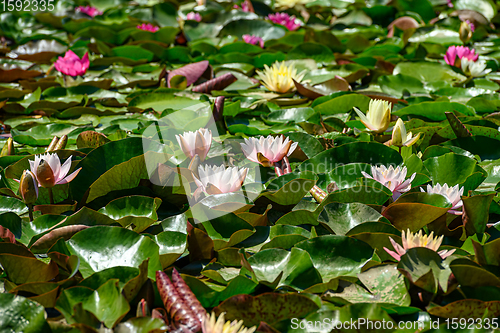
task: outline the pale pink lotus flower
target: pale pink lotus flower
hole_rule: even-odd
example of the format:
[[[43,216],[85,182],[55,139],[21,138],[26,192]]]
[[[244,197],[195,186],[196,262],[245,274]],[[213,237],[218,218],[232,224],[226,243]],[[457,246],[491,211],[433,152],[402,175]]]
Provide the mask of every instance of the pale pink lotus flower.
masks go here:
[[[76,12],[80,12],[88,15],[92,17],[93,17],[104,14],[103,13],[103,12],[98,10],[97,8],[90,6],[80,6],[76,8]]]
[[[58,155],[48,153],[43,155],[36,155],[34,161],[30,160],[29,162],[31,171],[36,177],[39,187],[51,188],[52,187],[59,184],[65,184],[71,182],[78,174],[82,168],[80,168],[71,174],[67,175],[71,167],[71,155],[62,166]]]
[[[270,135],[267,138],[262,135],[259,139],[252,137],[244,139],[244,143],[240,143],[243,152],[248,159],[254,162],[259,163],[264,166],[270,166],[278,162],[291,155],[299,143],[294,143],[287,137],[284,141],[282,135],[275,137]]]
[[[463,195],[464,189],[462,186],[460,189],[458,184],[450,188],[447,184],[439,185],[441,184],[437,184],[433,187],[427,184],[427,191],[421,189],[422,193],[423,192],[438,194],[445,196],[452,204],[452,208],[447,212],[456,215],[461,215],[463,211],[457,210],[463,206],[463,202],[460,197]]]
[[[447,0],[447,4],[449,8],[453,8],[454,6],[452,2],[452,0]]]
[[[465,58],[474,62],[478,60],[479,55],[475,54],[475,50],[467,47],[461,46],[450,46],[447,51],[444,57],[445,61],[448,65],[455,66],[461,68],[461,58]]]
[[[289,30],[292,31],[296,30],[302,25],[301,21],[297,19],[294,15],[292,17],[288,14],[283,12],[283,13],[268,14],[268,19],[272,21],[272,22],[283,26]]]
[[[198,177],[193,177],[198,188],[195,193],[195,197],[198,192],[204,192],[207,194],[217,194],[234,192],[240,189],[246,177],[249,168],[228,167],[227,169],[224,165],[218,166],[210,166],[206,165],[198,167]]]
[[[250,35],[246,34],[242,36],[242,37],[245,43],[256,45],[259,45],[262,49],[264,46],[264,42],[262,38],[254,35]]]
[[[157,26],[155,26],[150,23],[144,23],[142,24],[137,26],[138,29],[146,31],[153,32],[153,33],[159,30],[160,28]]]
[[[90,65],[88,52],[80,59],[73,51],[70,50],[66,52],[65,57],[59,57],[54,64],[55,69],[63,74],[71,76],[77,76],[85,74]]]
[[[405,180],[407,173],[407,168],[398,166],[394,169],[392,165],[388,168],[383,165],[379,166],[381,167],[373,166],[372,165],[371,169],[372,176],[363,171],[361,172],[364,177],[373,179],[377,181],[387,187],[393,193],[392,197],[394,201],[398,199],[401,194],[410,190],[411,188],[411,183],[417,174],[415,172],[410,178]]]
[[[196,155],[199,155],[200,161],[204,161],[211,147],[212,139],[212,132],[206,128],[202,128],[194,132],[185,132],[181,135],[177,135],[175,136],[182,150],[186,156],[191,159]]]
[[[191,12],[186,15],[186,20],[193,20],[199,22],[203,19],[202,18],[200,14],[195,12]]]
[[[423,235],[421,229],[418,234],[414,234],[408,229],[406,233],[402,230],[402,241],[403,247],[396,242],[390,237],[389,238],[396,252],[390,250],[385,247],[384,246],[384,250],[395,259],[400,262],[402,256],[410,249],[413,248],[422,247],[430,249],[436,252],[439,248],[442,242],[444,236],[434,237],[433,232],[430,233],[430,235]],[[443,260],[454,253],[455,249],[450,250],[444,250],[437,252]]]

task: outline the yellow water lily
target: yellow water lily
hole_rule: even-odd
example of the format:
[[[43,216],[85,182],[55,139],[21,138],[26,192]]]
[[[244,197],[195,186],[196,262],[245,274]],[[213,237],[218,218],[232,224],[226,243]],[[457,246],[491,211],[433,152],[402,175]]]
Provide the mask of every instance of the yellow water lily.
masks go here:
[[[391,104],[384,100],[376,99],[372,99],[369,104],[369,108],[366,115],[358,109],[354,108],[355,112],[357,113],[360,118],[361,122],[366,126],[368,130],[378,134],[383,132],[389,127],[391,116]]]
[[[293,81],[294,80],[300,83],[306,74],[305,70],[297,74],[297,70],[292,62],[287,66],[284,61],[282,62],[276,62],[270,67],[264,64],[264,71],[256,71],[263,84],[268,90],[279,93],[286,93],[295,90],[295,85]]]
[[[224,317],[225,313],[222,313],[217,320],[213,311],[211,316],[207,314],[205,319],[202,324],[202,332],[205,333],[253,333],[256,329],[256,327],[249,328],[243,327],[243,322],[241,319],[240,321],[234,320],[233,322],[227,321],[226,323]]]
[[[406,129],[403,121],[402,121],[400,117],[396,122],[392,134],[392,139],[391,143],[395,146],[400,147],[404,146],[409,147],[415,143],[420,137],[420,133],[414,136],[413,137],[412,132],[406,132]]]

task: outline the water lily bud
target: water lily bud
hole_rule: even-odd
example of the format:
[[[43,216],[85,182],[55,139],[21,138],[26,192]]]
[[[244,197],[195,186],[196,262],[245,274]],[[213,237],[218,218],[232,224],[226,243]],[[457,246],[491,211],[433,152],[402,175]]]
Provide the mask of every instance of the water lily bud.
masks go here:
[[[37,200],[38,196],[38,184],[36,178],[30,170],[24,170],[20,182],[19,191],[22,197],[25,204],[33,204]]]
[[[421,133],[416,134],[418,135],[413,136],[412,132],[407,132],[403,121],[399,118],[396,123],[393,130],[391,143],[393,146],[402,147],[404,146],[409,147],[416,143],[419,138]]]
[[[399,117],[394,127],[392,134],[392,145],[399,147],[402,147],[406,138],[407,134],[406,133],[406,129],[404,123]]]
[[[47,146],[46,152],[50,152],[54,151],[57,144],[59,140],[60,139],[56,136],[54,136],[51,142],[48,147]]]
[[[10,156],[15,155],[15,150],[13,140],[12,138],[8,138],[7,141],[2,149],[0,153],[0,157],[6,156]]]
[[[459,34],[461,41],[465,44],[467,44],[470,40],[472,37],[473,33],[472,28],[468,22],[464,21],[463,21],[460,26],[459,30]]]
[[[59,140],[56,145],[54,150],[60,150],[65,148],[68,141],[68,139],[67,135],[63,135]]]
[[[42,160],[39,165],[36,171],[36,175],[39,182],[39,183],[42,187],[49,188],[53,187],[55,184],[55,180],[54,173],[48,162],[46,160]]]
[[[212,135],[211,131],[203,128],[193,132],[185,132],[181,135],[176,135],[176,138],[182,150],[187,157],[192,159],[195,155],[199,155],[200,161],[204,161],[211,147]]]

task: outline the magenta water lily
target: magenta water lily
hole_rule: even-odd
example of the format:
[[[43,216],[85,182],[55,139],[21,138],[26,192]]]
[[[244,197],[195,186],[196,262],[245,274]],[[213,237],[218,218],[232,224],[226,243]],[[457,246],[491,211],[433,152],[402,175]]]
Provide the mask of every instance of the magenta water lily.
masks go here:
[[[283,26],[287,29],[291,31],[297,30],[302,24],[303,23],[294,16],[295,15],[290,16],[289,14],[282,12],[284,13],[281,13],[269,14],[268,17],[272,22]]]
[[[155,32],[159,30],[160,28],[157,26],[155,26],[150,23],[144,23],[142,24],[137,26],[138,29],[151,32]]]
[[[54,63],[54,67],[60,72],[65,75],[72,76],[79,76],[85,74],[90,65],[89,56],[87,52],[81,59],[72,51],[70,50],[66,52],[65,57],[59,57],[57,61]]]
[[[264,42],[262,38],[254,35],[250,35],[246,34],[242,36],[243,39],[246,43],[260,46],[262,49],[264,46]]]
[[[94,7],[90,6],[80,6],[76,8],[76,12],[80,12],[88,15],[92,17],[93,17],[104,14],[103,13],[103,12]]]
[[[459,67],[461,66],[461,60],[464,58],[474,62],[478,60],[479,55],[475,54],[475,50],[464,46],[450,46],[447,51],[444,58],[446,63],[449,65]]]

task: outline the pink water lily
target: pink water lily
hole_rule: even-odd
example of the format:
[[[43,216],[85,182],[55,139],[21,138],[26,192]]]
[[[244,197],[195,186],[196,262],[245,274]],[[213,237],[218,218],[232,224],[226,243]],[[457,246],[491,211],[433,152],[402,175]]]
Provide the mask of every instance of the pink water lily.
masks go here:
[[[460,61],[463,57],[474,62],[478,60],[479,55],[475,54],[475,50],[467,47],[461,46],[450,46],[447,51],[444,57],[446,63],[452,66],[461,67]]]
[[[234,5],[233,8],[236,9],[240,9],[244,12],[250,12],[250,8],[246,1],[245,1],[241,3],[241,7],[237,5]]]
[[[421,192],[424,192],[438,194],[445,196],[452,204],[452,208],[447,212],[456,215],[461,215],[462,211],[458,210],[463,206],[463,202],[460,197],[463,195],[464,189],[463,187],[460,188],[458,184],[450,188],[447,184],[439,185],[441,184],[437,184],[433,187],[427,184],[427,191],[421,190]]]
[[[269,166],[280,161],[285,157],[290,156],[296,148],[298,144],[291,141],[288,137],[284,140],[282,136],[274,137],[270,135],[267,138],[262,135],[259,139],[252,137],[244,139],[244,143],[240,143],[243,152],[248,159],[254,162],[262,164],[264,166]]]
[[[54,62],[54,67],[60,72],[66,75],[73,76],[77,76],[85,74],[90,65],[89,56],[87,52],[81,59],[72,51],[70,50],[66,52],[65,57],[59,57],[55,63]]]
[[[181,135],[176,135],[176,139],[185,155],[191,159],[196,155],[199,155],[200,161],[204,161],[210,149],[212,141],[212,131],[202,128],[194,132],[185,132]]]
[[[191,12],[186,15],[186,20],[193,20],[199,22],[203,19],[202,18],[200,14],[195,12]]]
[[[76,8],[76,12],[80,12],[88,15],[92,17],[93,17],[104,14],[103,13],[103,12],[98,10],[97,8],[90,6],[80,6]]]
[[[82,168],[80,168],[71,174],[67,175],[71,167],[71,155],[62,165],[58,155],[54,153],[54,154],[47,153],[43,155],[36,155],[34,161],[30,160],[30,169],[37,179],[38,185],[46,188],[50,188],[56,185],[70,183],[78,174]]]
[[[439,248],[442,242],[444,236],[439,237],[434,237],[433,232],[430,233],[430,235],[423,235],[421,229],[417,235],[417,233],[414,234],[408,229],[406,233],[402,230],[402,241],[403,247],[396,242],[390,237],[389,238],[391,243],[396,251],[395,252],[384,247],[384,250],[395,259],[400,262],[402,256],[411,248],[424,247],[432,250],[436,252]],[[452,254],[456,251],[454,250],[443,250],[438,252],[442,259],[444,259]]]
[[[198,167],[198,177],[193,177],[198,188],[195,193],[198,192],[204,192],[208,194],[217,194],[234,192],[240,189],[246,177],[249,168],[228,167],[227,169],[224,165],[218,166],[210,166],[207,165]]]
[[[250,35],[246,34],[242,36],[242,37],[245,43],[256,45],[259,45],[262,49],[264,46],[264,42],[262,38],[254,35]]]
[[[269,14],[268,17],[272,22],[283,26],[289,30],[292,31],[296,30],[302,25],[300,21],[294,15],[292,16],[286,13],[276,13],[274,14]]]
[[[157,26],[155,26],[150,23],[144,23],[142,24],[137,26],[138,29],[151,32],[155,32],[159,30],[160,28]]]
[[[364,177],[373,179],[377,181],[385,186],[391,190],[393,194],[393,200],[397,200],[401,194],[410,190],[411,188],[411,183],[417,174],[415,172],[410,178],[405,180],[407,173],[407,168],[405,167],[402,168],[399,166],[395,168],[392,165],[388,168],[382,165],[380,167],[374,166],[371,167],[372,176],[363,171],[361,172]]]

